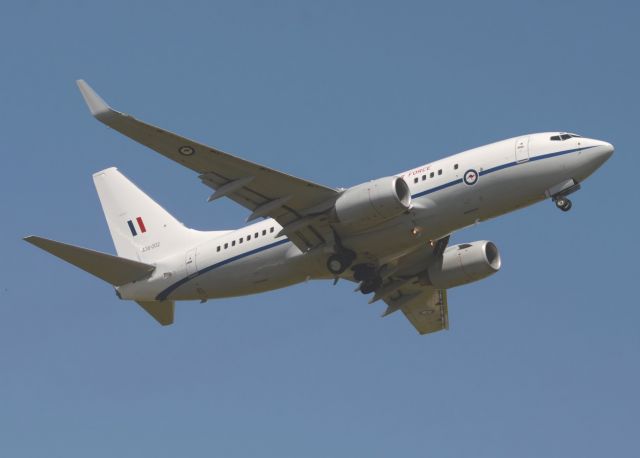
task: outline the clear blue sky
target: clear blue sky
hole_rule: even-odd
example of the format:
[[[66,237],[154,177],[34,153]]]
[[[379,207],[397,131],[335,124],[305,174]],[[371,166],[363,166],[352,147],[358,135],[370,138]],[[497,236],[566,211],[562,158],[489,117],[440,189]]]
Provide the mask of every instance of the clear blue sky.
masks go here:
[[[638,457],[640,452],[640,304],[638,300],[638,136],[640,12],[635,2],[245,2],[125,2],[5,1],[0,13],[0,128],[2,133],[0,323],[0,455],[10,457],[264,456],[269,457],[467,457]],[[450,291],[450,331],[419,337],[400,313],[381,319],[382,304],[371,305],[348,284],[313,282],[258,296],[178,305],[176,325],[162,329],[134,304],[117,300],[110,287],[21,241],[21,237],[33,233],[113,253],[90,174],[114,164],[187,225],[197,228],[240,227],[248,212],[229,202],[205,203],[209,192],[192,173],[104,127],[89,116],[73,81],[84,77],[117,109],[258,162],[332,186],[348,186],[496,140],[535,131],[568,130],[615,143],[616,155],[575,194],[573,211],[563,215],[549,201],[456,234],[455,241],[492,240],[502,249],[503,270],[490,279]]]

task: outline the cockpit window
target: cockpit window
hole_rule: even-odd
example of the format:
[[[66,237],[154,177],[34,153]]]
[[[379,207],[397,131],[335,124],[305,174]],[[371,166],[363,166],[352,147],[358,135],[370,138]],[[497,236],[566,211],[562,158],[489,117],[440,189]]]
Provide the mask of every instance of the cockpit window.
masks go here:
[[[571,138],[577,138],[581,137],[580,135],[572,133],[564,133],[564,134],[552,136],[551,135],[550,140],[555,141],[563,141],[567,140]]]

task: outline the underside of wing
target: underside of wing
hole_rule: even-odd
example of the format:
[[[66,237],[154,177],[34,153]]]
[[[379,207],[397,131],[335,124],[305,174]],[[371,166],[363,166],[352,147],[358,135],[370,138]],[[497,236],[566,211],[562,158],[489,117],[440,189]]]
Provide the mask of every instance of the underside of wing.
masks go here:
[[[449,236],[439,240],[432,246],[428,245],[404,256],[396,261],[393,274],[387,277],[375,291],[370,303],[382,300],[387,304],[387,308],[382,316],[386,316],[399,310],[403,313],[420,334],[432,333],[448,328],[448,315],[447,290],[432,286],[425,275],[426,266],[441,257],[449,241]]]
[[[448,329],[448,313],[447,294],[446,290],[429,287],[423,287],[421,292],[403,304],[400,308],[407,318],[420,334],[424,334],[436,332],[441,330]],[[394,301],[389,301],[391,307]]]
[[[141,121],[111,108],[81,79],[77,84],[93,116],[103,123],[132,139],[197,172],[203,183],[215,190],[209,200],[227,197],[252,211],[248,220],[264,217],[275,218],[284,228],[284,233],[303,251],[322,245],[330,233],[322,215],[324,211],[331,207],[338,195],[338,191],[237,157],[214,148],[194,141]]]
[[[422,285],[418,279],[412,279],[394,289],[386,295],[383,300],[387,304],[387,308],[383,315],[386,316],[399,310],[403,313],[420,334],[424,334],[436,332],[441,330],[448,329],[448,315],[447,292],[445,289],[438,289],[428,285]]]

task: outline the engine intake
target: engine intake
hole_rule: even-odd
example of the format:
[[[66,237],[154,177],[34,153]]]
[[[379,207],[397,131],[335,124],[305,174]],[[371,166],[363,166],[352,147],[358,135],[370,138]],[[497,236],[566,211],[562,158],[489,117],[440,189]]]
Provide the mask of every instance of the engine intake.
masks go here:
[[[357,223],[358,225],[369,226],[386,221],[408,210],[411,204],[411,194],[407,183],[401,177],[385,177],[355,186],[346,190],[337,200],[335,204],[336,217],[340,223],[349,224]]]
[[[451,246],[445,250],[441,259],[430,265],[427,271],[428,279],[432,285],[438,288],[449,288],[466,284],[485,278],[497,272],[501,267],[501,258],[498,249],[495,244],[489,241],[477,241]]]

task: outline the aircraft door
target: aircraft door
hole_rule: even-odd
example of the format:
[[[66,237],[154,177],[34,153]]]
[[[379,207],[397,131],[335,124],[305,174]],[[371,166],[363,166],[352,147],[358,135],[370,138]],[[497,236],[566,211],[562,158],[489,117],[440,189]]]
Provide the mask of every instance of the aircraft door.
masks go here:
[[[185,259],[186,273],[187,277],[191,276],[197,272],[196,253],[197,249],[192,249],[186,252]]]
[[[515,160],[519,163],[524,162],[529,160],[529,143],[530,137],[529,136],[525,137],[517,138],[515,145]]]

